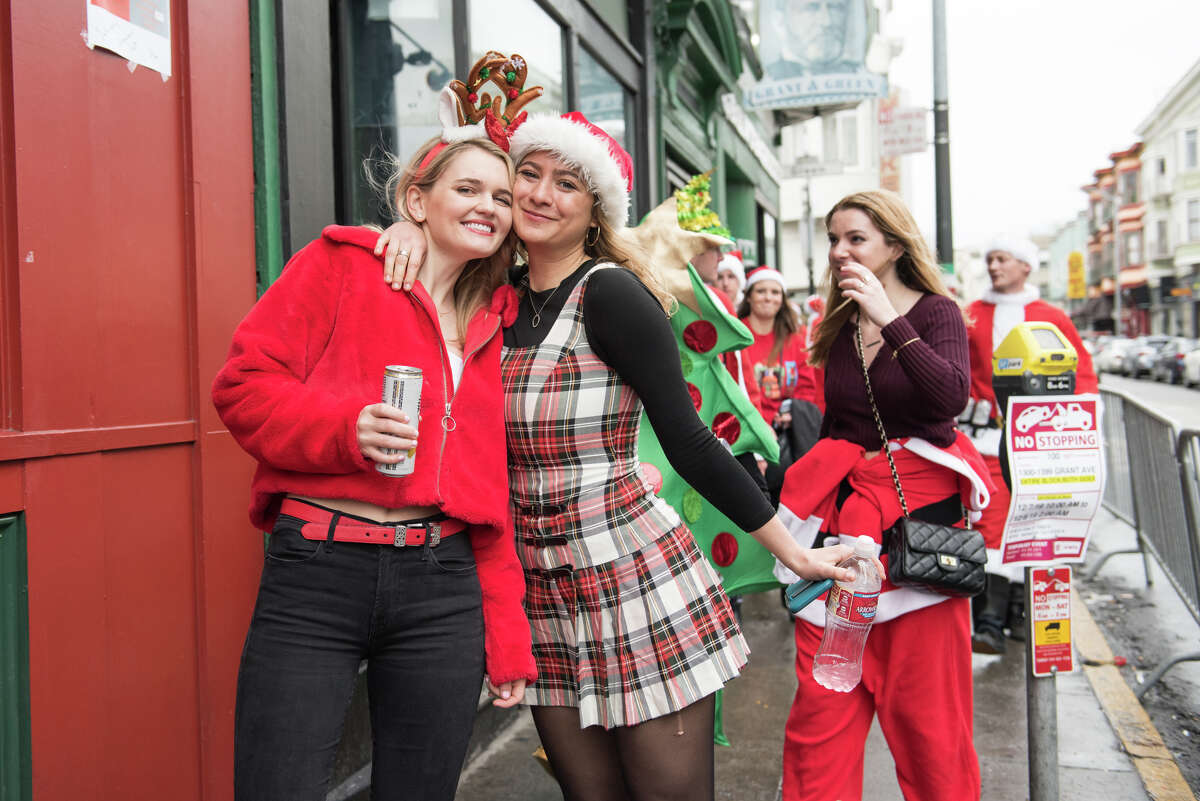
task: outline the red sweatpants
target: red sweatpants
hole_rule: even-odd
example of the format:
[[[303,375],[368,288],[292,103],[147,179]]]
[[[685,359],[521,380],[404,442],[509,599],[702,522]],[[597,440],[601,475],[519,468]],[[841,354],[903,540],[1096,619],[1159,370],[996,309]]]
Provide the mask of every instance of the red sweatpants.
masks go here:
[[[910,801],[978,801],[981,792],[979,762],[973,743],[973,702],[969,599],[951,599],[873,626],[864,650],[862,682],[850,693],[838,693],[819,686],[812,677],[812,663],[824,630],[797,619],[795,633],[799,686],[788,718],[783,757],[783,801],[862,801],[865,738],[876,713],[894,759],[896,772],[904,797]]]

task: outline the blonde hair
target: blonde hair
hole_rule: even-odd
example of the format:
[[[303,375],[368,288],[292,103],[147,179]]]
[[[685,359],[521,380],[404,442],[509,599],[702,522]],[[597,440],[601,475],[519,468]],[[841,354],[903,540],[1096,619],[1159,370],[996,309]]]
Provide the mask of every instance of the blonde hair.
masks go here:
[[[826,230],[830,229],[833,216],[842,210],[855,209],[867,215],[889,245],[899,245],[903,251],[896,261],[896,273],[901,282],[910,289],[944,296],[959,303],[946,289],[932,251],[900,196],[888,190],[872,190],[849,194],[838,201],[825,217]],[[827,360],[834,341],[845,323],[858,307],[851,303],[842,304],[846,299],[834,278],[831,264],[827,271],[826,309],[831,312],[819,322],[808,361],[817,366],[823,366]]]
[[[678,303],[650,267],[648,254],[638,245],[620,236],[603,215],[598,215],[596,221],[598,229],[594,244],[589,245],[585,236],[584,250],[586,255],[601,262],[608,262],[619,265],[633,273],[647,288],[663,308],[665,314],[669,317],[674,314]]]
[[[774,317],[772,326],[774,339],[768,362],[774,362],[778,360],[789,337],[799,331],[799,322],[787,296],[785,288],[781,287],[781,305]],[[746,319],[751,314],[750,296],[760,283],[767,282],[763,280],[753,286],[746,292],[737,310],[738,319]]]
[[[413,186],[426,193],[434,186],[457,156],[471,149],[480,150],[499,159],[505,164],[511,185],[514,178],[514,168],[509,155],[488,139],[473,139],[447,143],[422,169],[422,163],[431,150],[442,143],[440,138],[434,138],[422,145],[405,166],[401,167],[396,160],[392,159],[392,171],[382,189],[393,220],[406,220],[424,229],[424,225],[413,220],[407,204],[408,189]],[[488,304],[496,288],[506,282],[507,268],[512,262],[515,245],[515,235],[511,228],[504,241],[493,255],[468,262],[456,281],[453,293],[459,341],[465,340],[465,330],[468,322],[480,308]]]

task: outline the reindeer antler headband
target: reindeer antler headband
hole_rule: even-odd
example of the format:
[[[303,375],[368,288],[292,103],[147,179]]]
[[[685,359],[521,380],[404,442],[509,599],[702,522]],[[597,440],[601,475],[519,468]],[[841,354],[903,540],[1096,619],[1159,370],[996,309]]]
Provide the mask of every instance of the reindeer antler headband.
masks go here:
[[[448,143],[487,137],[507,153],[512,135],[527,117],[524,107],[543,93],[542,86],[523,88],[528,72],[527,62],[518,54],[506,55],[490,50],[470,69],[466,85],[455,78],[440,93],[438,103],[438,117],[443,127],[441,142],[430,150],[419,167],[423,170]]]

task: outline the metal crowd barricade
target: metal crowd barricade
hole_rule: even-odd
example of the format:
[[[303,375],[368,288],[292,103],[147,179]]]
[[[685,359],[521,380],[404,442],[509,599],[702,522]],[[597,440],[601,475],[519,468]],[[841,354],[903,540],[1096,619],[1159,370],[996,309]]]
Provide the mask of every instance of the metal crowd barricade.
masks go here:
[[[1102,411],[1101,421],[1106,472],[1106,479],[1103,500],[1104,506],[1117,517],[1138,530],[1138,524],[1124,412],[1127,399],[1120,393],[1101,388]],[[1137,553],[1143,557],[1143,566],[1147,584],[1153,583],[1146,553],[1142,546],[1140,531],[1136,548],[1110,550],[1103,554],[1085,577],[1094,578],[1107,561],[1114,556]]]
[[[1200,430],[1185,429],[1179,433],[1177,449],[1182,500],[1186,511],[1187,525],[1180,530],[1180,535],[1168,538],[1163,544],[1163,552],[1155,551],[1156,558],[1192,616],[1200,625],[1200,529],[1197,525],[1200,497]],[[1139,699],[1169,670],[1177,664],[1188,661],[1200,661],[1200,650],[1175,656],[1156,668],[1136,694]]]
[[[1137,522],[1135,513],[1124,422],[1124,396],[1113,392],[1101,390],[1102,408],[1101,421],[1103,432],[1103,443],[1107,473],[1107,479],[1104,491],[1104,505],[1116,516],[1132,526],[1136,526]]]
[[[1088,574],[1091,579],[1109,557],[1122,553],[1142,553],[1147,583],[1152,583],[1146,553],[1152,554],[1191,614],[1200,625],[1200,530],[1197,525],[1200,513],[1200,430],[1187,429],[1178,433],[1173,422],[1121,394],[1102,389],[1107,481],[1103,505],[1137,530],[1138,548],[1106,552]],[[1172,666],[1185,661],[1200,661],[1200,651],[1174,657],[1156,668],[1136,694],[1140,699]]]

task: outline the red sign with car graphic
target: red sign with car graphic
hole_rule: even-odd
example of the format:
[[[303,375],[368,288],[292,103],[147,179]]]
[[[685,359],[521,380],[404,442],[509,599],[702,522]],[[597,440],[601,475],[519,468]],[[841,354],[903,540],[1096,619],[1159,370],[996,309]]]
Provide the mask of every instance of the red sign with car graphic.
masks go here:
[[[1097,395],[1011,397],[1006,418],[1010,423],[1006,429],[1010,474],[1012,478],[1012,498],[1002,546],[1002,561],[1007,564],[1020,564],[1082,561],[1093,520],[1099,508],[1103,492],[1104,465],[1099,424],[1100,403]]]

